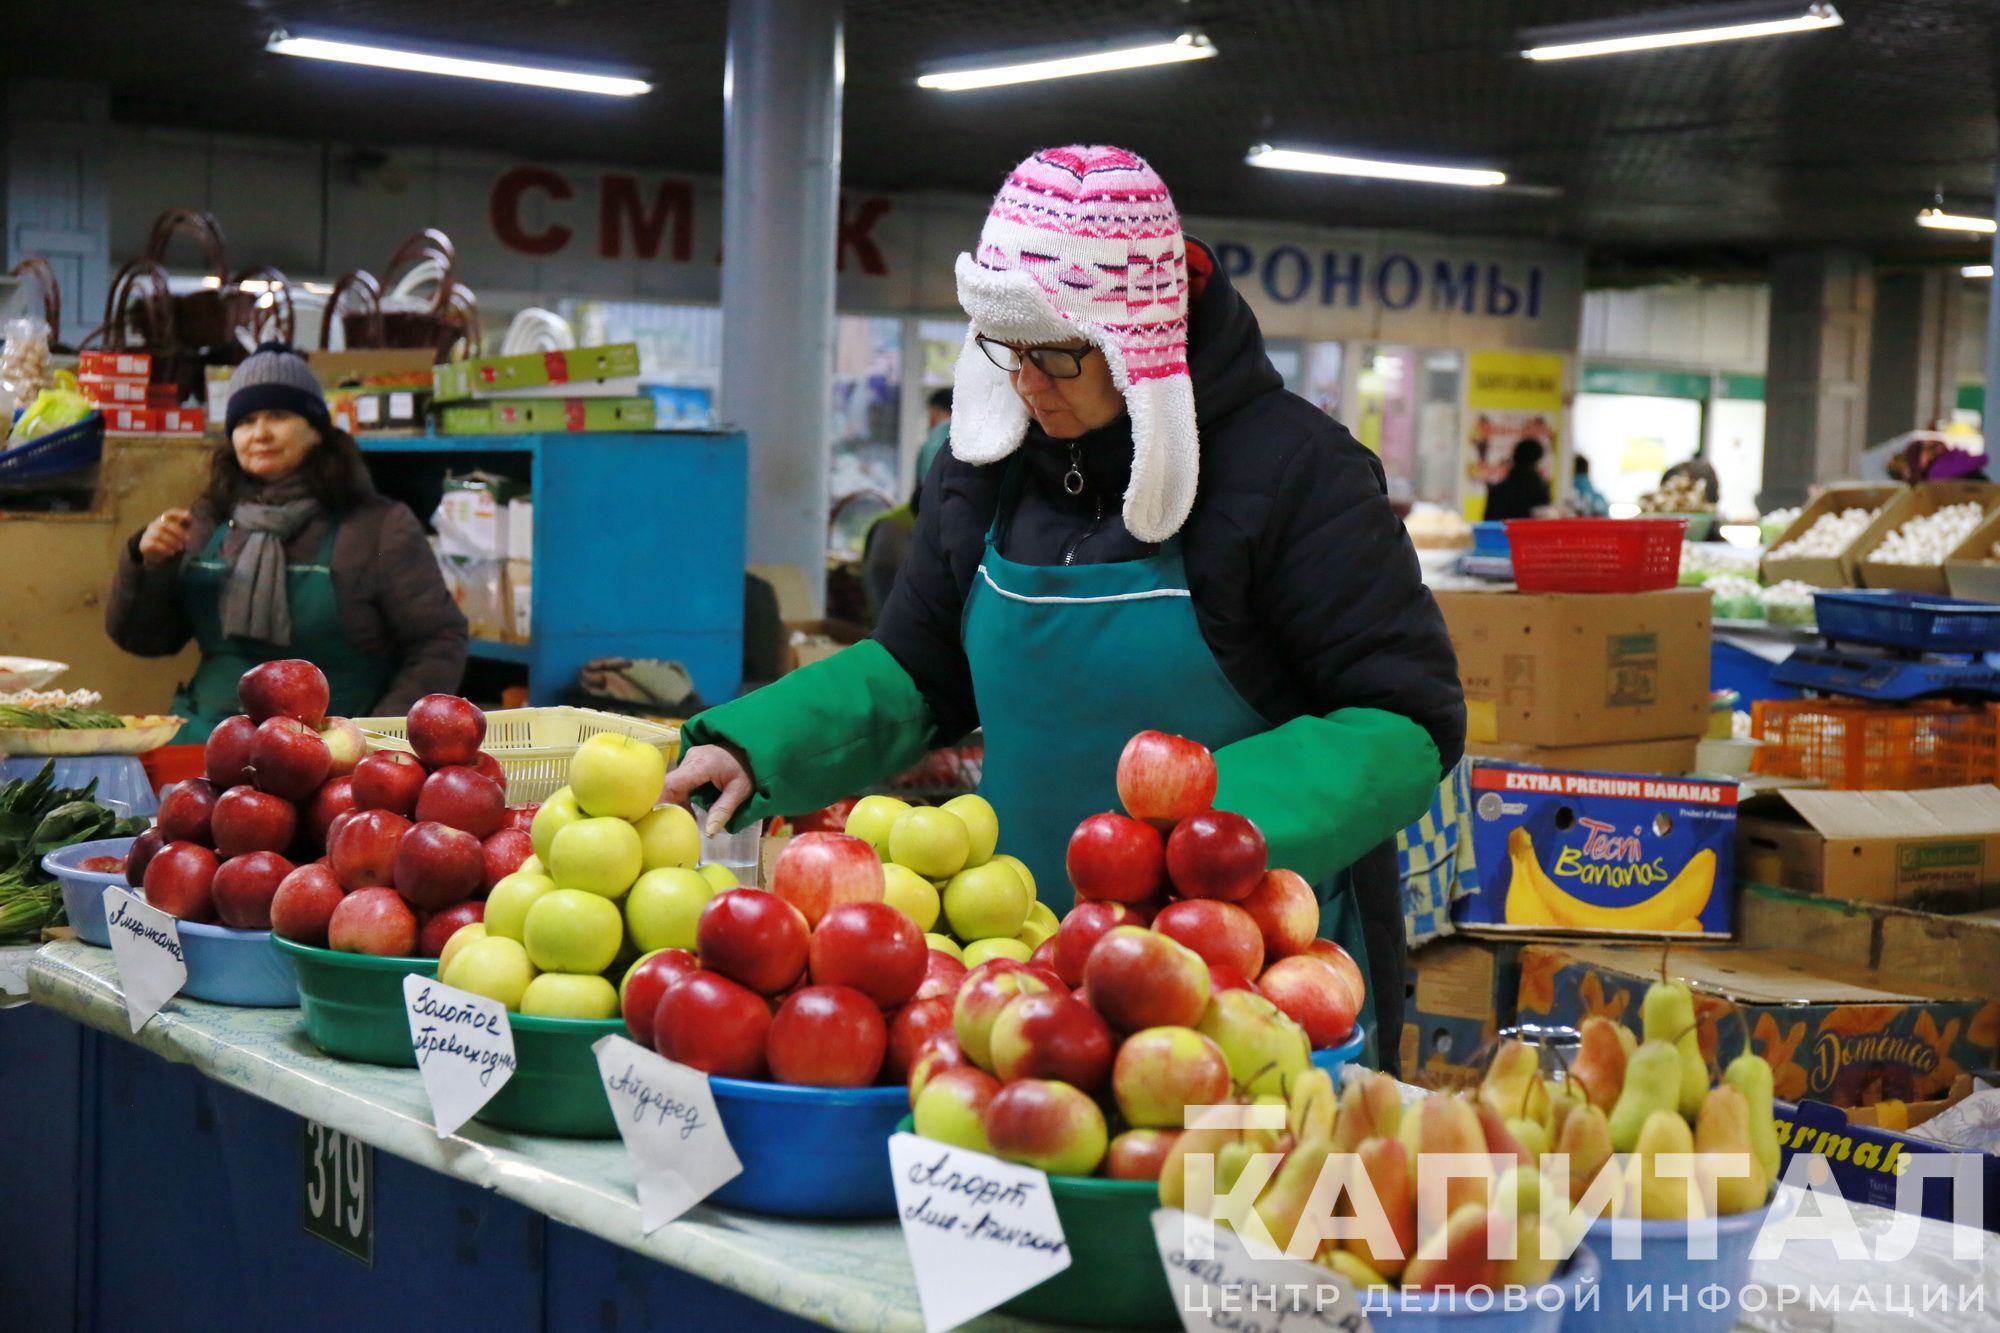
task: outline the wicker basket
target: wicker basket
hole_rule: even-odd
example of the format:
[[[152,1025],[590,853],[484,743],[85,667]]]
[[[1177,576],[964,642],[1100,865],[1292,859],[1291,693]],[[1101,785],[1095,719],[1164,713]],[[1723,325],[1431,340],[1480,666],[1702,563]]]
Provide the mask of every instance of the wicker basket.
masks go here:
[[[630,716],[574,707],[538,707],[487,712],[487,732],[481,748],[496,759],[507,778],[506,798],[510,804],[538,803],[568,783],[569,762],[581,744],[594,735],[610,732],[656,744],[671,763],[679,745],[679,730]],[[405,717],[354,719],[373,749],[410,751]]]

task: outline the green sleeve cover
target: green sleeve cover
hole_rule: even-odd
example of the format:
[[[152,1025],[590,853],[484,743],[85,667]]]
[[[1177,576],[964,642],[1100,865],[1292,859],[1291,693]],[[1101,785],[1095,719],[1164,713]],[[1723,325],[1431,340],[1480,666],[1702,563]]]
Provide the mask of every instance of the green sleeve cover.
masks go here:
[[[752,797],[731,821],[738,828],[753,818],[810,812],[916,764],[933,744],[935,720],[912,679],[881,644],[869,639],[786,675],[774,683],[728,703],[704,711],[684,726],[684,748],[724,741],[745,755],[756,787]],[[695,794],[696,801],[713,801],[713,788]]]
[[[1304,716],[1216,751],[1219,778],[1214,807],[1247,815],[1266,836],[1271,866],[1292,869],[1317,886],[1423,815],[1442,776],[1439,752],[1425,730],[1407,717],[1379,709],[1349,708],[1322,717]]]

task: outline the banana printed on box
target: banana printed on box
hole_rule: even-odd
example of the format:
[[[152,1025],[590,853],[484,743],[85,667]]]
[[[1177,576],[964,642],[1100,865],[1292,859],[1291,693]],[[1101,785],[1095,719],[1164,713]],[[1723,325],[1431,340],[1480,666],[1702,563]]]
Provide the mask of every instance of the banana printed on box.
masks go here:
[[[1481,761],[1471,772],[1472,835],[1479,888],[1454,904],[1454,917],[1461,928],[1727,938],[1732,929],[1737,788],[1734,783],[1641,775],[1568,772]]]

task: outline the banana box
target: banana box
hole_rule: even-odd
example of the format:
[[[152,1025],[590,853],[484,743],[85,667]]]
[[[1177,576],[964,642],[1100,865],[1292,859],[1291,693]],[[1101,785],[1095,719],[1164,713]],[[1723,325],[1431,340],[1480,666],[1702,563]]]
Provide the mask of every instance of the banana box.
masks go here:
[[[1462,930],[1727,939],[1733,928],[1734,864],[1738,788],[1735,783],[1630,774],[1558,771],[1512,764],[1479,762],[1470,773],[1471,823],[1476,882],[1460,879],[1465,892],[1453,905],[1453,919]]]

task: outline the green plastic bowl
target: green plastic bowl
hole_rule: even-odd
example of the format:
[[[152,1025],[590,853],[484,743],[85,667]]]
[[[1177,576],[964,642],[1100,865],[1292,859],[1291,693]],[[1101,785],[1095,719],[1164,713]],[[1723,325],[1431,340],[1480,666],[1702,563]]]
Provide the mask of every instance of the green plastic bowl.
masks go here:
[[[374,1064],[415,1068],[417,1063],[410,1035],[403,990],[403,977],[413,973],[434,979],[438,970],[436,958],[386,957],[340,952],[295,943],[272,935],[270,943],[292,959],[298,976],[299,1002],[308,1036],[323,1053],[339,1058]]]
[[[624,1021],[542,1017],[511,1013],[509,1017],[517,1065],[511,1077],[473,1117],[484,1123],[518,1132],[576,1138],[618,1138],[614,1114],[605,1094],[593,1044],[606,1035],[625,1033]]]

